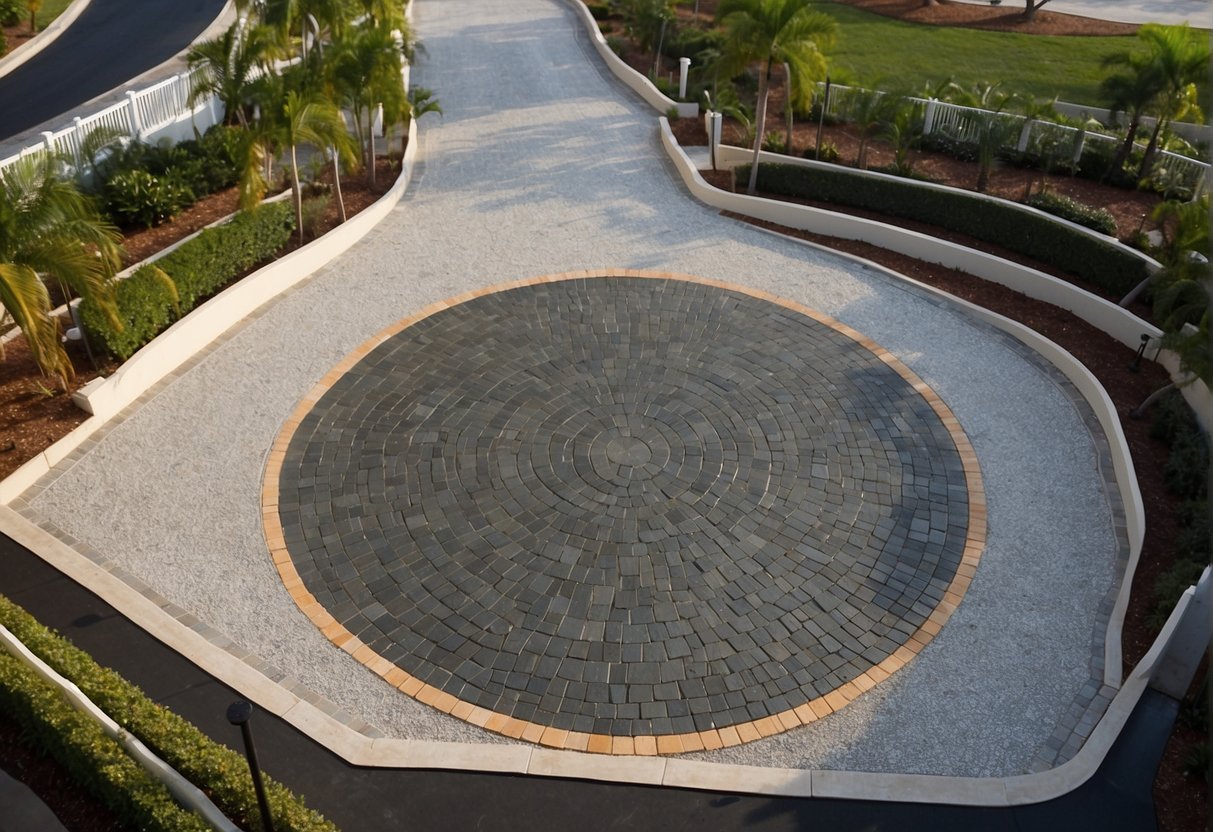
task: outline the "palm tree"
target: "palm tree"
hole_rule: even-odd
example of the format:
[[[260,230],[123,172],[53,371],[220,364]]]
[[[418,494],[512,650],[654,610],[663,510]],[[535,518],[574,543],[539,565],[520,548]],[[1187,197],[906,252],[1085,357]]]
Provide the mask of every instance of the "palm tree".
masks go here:
[[[800,93],[804,98],[811,88],[810,81],[824,76],[827,61],[822,51],[831,43],[838,24],[828,16],[810,9],[810,0],[722,0],[717,9],[717,17],[727,29],[722,54],[726,72],[736,75],[756,62],[764,65],[760,68],[753,158],[747,192],[753,194],[756,190],[759,159],[764,134],[769,87],[773,66],[778,63],[788,64],[797,79]]]
[[[1213,387],[1213,359],[1209,334],[1210,309],[1213,304],[1213,269],[1210,265],[1209,199],[1207,195],[1198,200],[1186,203],[1170,202],[1160,204],[1154,213],[1168,232],[1164,247],[1158,256],[1166,266],[1153,275],[1155,317],[1164,331],[1162,345],[1178,354],[1180,365],[1180,381],[1171,383],[1155,391],[1131,412],[1134,417],[1139,417],[1160,397],[1171,390],[1199,379]]]
[[[386,27],[368,26],[349,31],[334,44],[327,62],[330,83],[340,104],[351,111],[357,138],[368,170],[368,182],[374,186],[375,151],[373,123],[376,108],[382,103],[385,116],[402,112],[405,96],[402,80],[403,60],[413,48],[407,36],[401,45]]]
[[[1153,64],[1140,53],[1121,51],[1105,57],[1103,63],[1104,68],[1117,67],[1125,70],[1105,77],[1100,86],[1100,91],[1109,105],[1110,114],[1114,120],[1122,112],[1128,119],[1125,138],[1121,143],[1103,179],[1120,174],[1131,153],[1142,119],[1162,89],[1162,79]]]
[[[291,172],[297,224],[301,245],[304,241],[304,229],[302,213],[302,195],[298,172],[297,148],[301,144],[309,144],[321,151],[330,147],[335,148],[334,165],[338,167],[340,158],[356,159],[353,142],[348,133],[340,113],[333,103],[314,94],[305,95],[293,90],[287,93],[282,109],[279,125],[281,144],[289,148],[291,163]],[[344,205],[341,213],[344,221]]]
[[[1150,72],[1157,76],[1159,90],[1154,105],[1156,120],[1138,175],[1139,179],[1145,179],[1150,173],[1161,133],[1172,120],[1183,116],[1186,110],[1200,115],[1194,103],[1195,84],[1205,78],[1209,70],[1210,49],[1207,37],[1194,35],[1186,23],[1182,26],[1167,26],[1156,24],[1145,24],[1138,30],[1138,38],[1147,46],[1146,60]]]
[[[98,217],[89,200],[79,192],[73,183],[56,175],[56,161],[49,156],[24,158],[0,172],[0,303],[25,335],[32,355],[43,372],[65,385],[74,377],[74,370],[61,344],[58,322],[49,315],[50,302],[44,278],[57,280],[69,296],[73,293],[97,302],[120,328],[110,289],[110,279],[120,265],[119,234]]]
[[[278,50],[273,31],[259,24],[237,21],[218,37],[198,44],[191,48],[187,56],[191,71],[197,70],[189,99],[191,105],[213,94],[224,104],[224,124],[247,126],[249,121],[247,112],[254,84],[259,77],[270,73],[273,59],[277,56]]]

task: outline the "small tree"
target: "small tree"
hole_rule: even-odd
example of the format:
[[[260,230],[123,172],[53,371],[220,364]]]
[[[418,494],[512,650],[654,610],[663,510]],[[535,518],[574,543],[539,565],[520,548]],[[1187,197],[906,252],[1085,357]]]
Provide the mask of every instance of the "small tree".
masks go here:
[[[90,200],[79,192],[74,183],[56,175],[56,161],[48,156],[25,157],[0,172],[0,303],[25,335],[31,354],[43,372],[65,385],[74,377],[74,369],[61,344],[58,322],[50,317],[49,295],[42,278],[55,279],[70,293],[95,300],[120,329],[109,283],[120,263],[119,233],[97,215]]]
[[[802,94],[808,90],[810,81],[825,76],[826,60],[822,50],[832,42],[838,24],[829,16],[811,10],[810,0],[723,0],[717,8],[717,15],[727,30],[722,52],[722,62],[731,74],[737,74],[756,62],[760,64],[753,158],[747,192],[753,194],[756,189],[760,153],[765,132],[769,88],[773,67],[778,63],[788,64],[796,77],[802,81],[800,87]]]
[[[338,101],[351,110],[356,134],[368,172],[368,182],[373,186],[375,182],[374,119],[377,107],[382,104],[385,115],[400,113],[403,109],[405,96],[402,80],[403,61],[413,47],[406,35],[401,46],[390,31],[381,26],[369,26],[351,30],[333,45],[332,54],[327,63],[329,81]]]

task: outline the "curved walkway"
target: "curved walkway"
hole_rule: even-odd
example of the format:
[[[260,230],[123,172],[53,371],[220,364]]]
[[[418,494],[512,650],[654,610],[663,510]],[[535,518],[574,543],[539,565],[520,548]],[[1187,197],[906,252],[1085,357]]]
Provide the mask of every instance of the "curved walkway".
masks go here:
[[[267,553],[259,501],[268,448],[299,401],[331,368],[373,334],[431,304],[494,284],[580,269],[623,268],[671,271],[765,291],[828,314],[885,347],[940,395],[972,442],[988,492],[989,537],[980,568],[953,618],[912,663],[838,712],[799,729],[741,746],[697,755],[698,759],[805,768],[990,776],[1013,775],[1030,769],[1077,698],[1089,697],[1109,594],[1118,584],[1118,540],[1098,454],[1081,406],[1043,362],[935,297],[856,263],[724,219],[688,198],[663,160],[654,116],[606,76],[566,8],[549,0],[417,2],[415,23],[428,52],[414,82],[437,90],[447,115],[426,125],[417,185],[391,216],[359,245],[249,322],[112,426],[84,453],[47,476],[17,507],[139,580],[239,647],[233,653],[256,666],[289,667],[293,689],[324,697],[370,735],[483,743],[506,742],[402,695],[330,643],[295,606]]]

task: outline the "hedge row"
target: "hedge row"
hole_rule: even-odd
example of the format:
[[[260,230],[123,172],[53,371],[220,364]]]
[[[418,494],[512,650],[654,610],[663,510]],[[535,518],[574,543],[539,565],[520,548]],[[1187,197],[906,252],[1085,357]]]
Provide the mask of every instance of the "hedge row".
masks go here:
[[[58,672],[75,683],[94,703],[181,774],[205,792],[221,811],[245,828],[260,828],[258,807],[246,761],[241,754],[211,740],[184,719],[150,700],[142,691],[111,670],[98,666],[91,657],[41,625],[22,609],[5,598],[0,597],[0,622],[11,631],[34,653]],[[266,787],[276,831],[336,832],[336,827],[306,805],[283,786],[266,777]],[[51,736],[65,732],[48,730]],[[191,829],[187,825],[167,828]],[[6,686],[0,677],[0,689]],[[137,826],[133,828],[160,828]]]
[[[178,805],[165,786],[151,776],[127,754],[119,743],[105,734],[101,726],[69,704],[54,687],[45,682],[21,661],[0,650],[0,709],[20,726],[22,733],[62,767],[78,786],[112,811],[125,827],[156,832],[207,832],[211,827],[198,816]]]
[[[91,342],[104,345],[109,352],[125,360],[179,317],[253,267],[268,260],[285,245],[294,229],[294,216],[290,202],[264,204],[253,211],[240,213],[227,224],[205,230],[197,237],[150,265],[146,265],[118,284],[115,291],[121,329],[116,328],[98,305],[86,301],[81,304],[81,317]],[[167,274],[176,288],[177,298],[157,270]]]
[[[1125,294],[1148,275],[1143,261],[1109,244],[1044,217],[1000,203],[991,202],[969,194],[922,187],[909,182],[865,176],[846,170],[827,170],[767,162],[759,167],[758,188],[768,193],[820,201],[880,212],[886,215],[924,222],[952,230],[1052,265],[1117,296]],[[734,169],[737,183],[748,182],[749,165]]]

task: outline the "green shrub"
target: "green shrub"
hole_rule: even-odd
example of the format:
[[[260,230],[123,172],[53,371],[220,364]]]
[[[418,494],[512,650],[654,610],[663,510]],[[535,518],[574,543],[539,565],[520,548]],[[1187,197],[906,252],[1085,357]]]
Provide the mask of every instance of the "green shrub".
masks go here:
[[[158,176],[143,170],[123,170],[109,178],[105,183],[103,190],[106,211],[117,225],[124,227],[139,225],[149,228],[160,224],[176,215],[195,201],[194,193],[182,177],[174,173],[163,174]]]
[[[201,234],[155,262],[156,266],[169,276],[176,288],[180,311],[182,315],[254,266],[268,260],[285,245],[294,229],[294,215],[290,202],[281,202],[263,205],[251,212],[242,212],[224,225],[204,230]],[[116,331],[103,313],[87,300],[81,303],[81,316],[89,336],[95,343],[102,343],[119,358],[127,358],[167,326],[172,320],[171,293],[156,285],[154,272],[145,268],[118,284],[118,315],[124,326]]]
[[[1164,471],[1165,480],[1169,490],[1179,498],[1187,500],[1200,500],[1207,496],[1209,463],[1209,450],[1207,438],[1198,428],[1176,436],[1172,441],[1170,452]]]
[[[8,53],[8,47],[6,37],[3,31],[4,30],[0,30],[0,57]]]
[[[842,169],[824,169],[765,163],[759,170],[759,188],[768,193],[806,198],[875,211],[891,216],[920,221],[962,233],[984,242],[997,245],[1049,264],[1089,282],[1113,295],[1122,296],[1147,276],[1144,262],[1110,244],[1012,206],[988,201],[967,193],[922,187],[906,181],[877,178]],[[749,165],[734,169],[738,182],[748,181]]]
[[[613,11],[609,5],[605,3],[598,3],[590,2],[586,4],[587,8],[595,20],[601,21],[614,16]]]
[[[823,162],[834,163],[840,158],[840,154],[835,144],[828,140],[823,140],[820,149],[820,154],[817,153],[817,149],[813,147],[808,148],[802,153],[802,157],[808,159],[812,159]]]
[[[140,690],[113,671],[99,666],[87,655],[47,629],[6,598],[0,597],[0,623],[13,632],[27,647],[61,674],[72,681],[95,703],[128,731],[136,736],[171,766],[205,792],[226,815],[245,828],[258,828],[258,807],[247,765],[242,755],[209,739],[190,723],[149,699]],[[285,787],[267,778],[266,786],[276,829],[286,832],[336,832],[336,827],[305,805]],[[170,826],[165,829],[192,829],[188,826]],[[161,828],[136,825],[132,828]]]
[[[1050,192],[1041,192],[1030,197],[1025,203],[1032,207],[1114,237],[1118,234],[1115,219],[1106,209],[1090,206],[1068,197]]]
[[[26,7],[22,0],[0,0],[0,25],[5,26],[13,26],[21,23],[27,13]]]
[[[1154,585],[1154,604],[1146,623],[1156,632],[1162,628],[1184,592],[1198,581],[1205,565],[1185,560],[1178,560],[1157,578]]]
[[[1211,525],[1209,501],[1207,497],[1201,500],[1191,500],[1181,504],[1178,514],[1179,531],[1176,544],[1176,557],[1200,563],[1209,563],[1213,541],[1213,529]]]
[[[786,142],[786,134],[778,131],[768,131],[764,137],[762,149],[768,152],[781,154],[785,152]]]
[[[82,304],[81,317],[89,337],[103,345],[109,353],[125,360],[175,321],[178,302],[174,289],[165,284],[165,274],[151,264],[143,266],[126,279],[118,282],[115,288],[115,299],[123,327],[120,331],[111,326],[107,318],[95,304]]]
[[[54,759],[68,774],[74,783],[110,809],[128,828],[169,832],[204,832],[212,828],[198,816],[178,805],[165,786],[153,778],[90,718],[75,709],[52,687],[16,658],[0,651],[0,708],[22,728],[22,733],[42,752]]]

